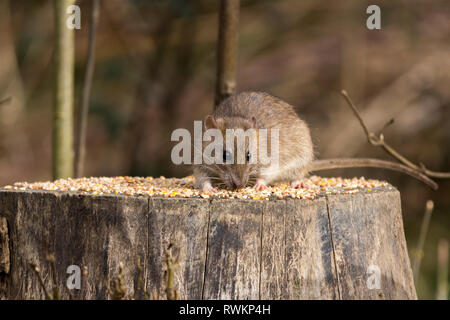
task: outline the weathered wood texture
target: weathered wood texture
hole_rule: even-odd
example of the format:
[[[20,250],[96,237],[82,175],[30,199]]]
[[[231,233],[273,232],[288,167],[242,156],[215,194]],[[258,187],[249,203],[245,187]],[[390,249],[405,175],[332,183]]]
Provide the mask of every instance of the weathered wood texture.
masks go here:
[[[62,299],[109,299],[105,283],[117,278],[120,262],[123,263],[124,282],[129,293],[133,293],[138,285],[137,261],[139,257],[145,286],[150,293],[156,292],[160,298],[165,298],[164,257],[169,243],[174,243],[179,249],[179,264],[175,274],[175,285],[181,299],[417,299],[403,229],[399,192],[391,187],[377,192],[327,196],[311,200],[235,200],[177,199],[111,196],[91,196],[38,191],[0,191],[0,299],[43,299],[44,295],[36,276],[29,267],[29,262],[36,262],[49,289],[52,285],[49,265],[46,260],[46,249],[56,257],[57,282]],[[66,282],[68,277],[67,268],[72,264],[89,271],[82,275],[81,289],[67,289]]]

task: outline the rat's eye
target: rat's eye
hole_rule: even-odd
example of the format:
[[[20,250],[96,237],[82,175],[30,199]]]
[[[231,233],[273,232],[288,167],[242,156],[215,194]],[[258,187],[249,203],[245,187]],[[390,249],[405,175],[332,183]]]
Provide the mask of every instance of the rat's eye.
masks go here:
[[[231,161],[231,153],[229,151],[225,150],[224,149],[223,156],[223,162],[226,163]]]
[[[251,156],[250,152],[247,152],[246,154],[246,158],[247,162],[249,162],[251,158]]]

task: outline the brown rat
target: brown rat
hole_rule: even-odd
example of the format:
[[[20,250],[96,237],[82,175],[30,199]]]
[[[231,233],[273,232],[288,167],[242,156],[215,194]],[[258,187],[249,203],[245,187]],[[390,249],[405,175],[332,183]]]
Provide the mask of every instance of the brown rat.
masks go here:
[[[218,129],[222,133],[223,141],[223,160],[225,161],[231,156],[236,160],[238,149],[246,148],[240,152],[245,155],[244,163],[222,164],[218,163],[194,165],[195,186],[205,191],[216,191],[215,187],[224,187],[234,189],[254,185],[256,189],[260,190],[265,188],[267,184],[271,184],[280,181],[290,181],[293,187],[298,187],[302,178],[308,173],[308,167],[313,159],[313,147],[309,129],[305,122],[297,115],[292,106],[278,98],[262,92],[243,92],[226,98],[215,110],[212,115],[207,116],[204,123],[205,129]],[[277,136],[271,129],[278,129],[278,164],[263,164],[259,159],[260,142],[259,137],[266,132],[261,129],[267,129],[267,144],[268,156],[277,148],[271,142],[272,135]],[[233,150],[228,151],[226,129],[254,129],[255,135],[245,139],[245,144],[238,147],[236,141],[230,141]],[[249,148],[251,141],[256,144],[257,152]],[[203,142],[203,150],[210,143]]]

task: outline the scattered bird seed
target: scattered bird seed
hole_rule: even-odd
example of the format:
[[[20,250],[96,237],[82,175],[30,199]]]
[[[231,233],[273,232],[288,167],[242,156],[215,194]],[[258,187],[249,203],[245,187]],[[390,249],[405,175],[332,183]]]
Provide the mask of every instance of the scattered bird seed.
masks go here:
[[[7,190],[39,190],[69,192],[95,196],[108,195],[141,196],[175,198],[204,198],[243,199],[264,200],[293,198],[298,199],[314,199],[321,196],[333,194],[351,194],[359,192],[374,192],[383,188],[393,188],[388,182],[362,178],[354,178],[350,179],[338,177],[329,178],[316,176],[307,177],[302,183],[302,188],[292,188],[289,184],[281,183],[268,187],[264,190],[258,191],[251,187],[234,190],[219,189],[217,193],[206,193],[194,188],[194,177],[190,176],[183,178],[166,178],[162,176],[158,178],[150,177],[136,177],[121,176],[117,177],[98,177],[71,179],[62,179],[51,182],[38,182],[34,183],[20,182],[3,187]]]

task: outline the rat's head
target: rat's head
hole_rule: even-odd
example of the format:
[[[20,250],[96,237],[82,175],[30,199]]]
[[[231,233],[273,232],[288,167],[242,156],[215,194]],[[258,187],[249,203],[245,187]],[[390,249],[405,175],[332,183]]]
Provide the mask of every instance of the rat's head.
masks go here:
[[[258,131],[256,128],[256,118],[247,119],[240,117],[231,117],[215,118],[210,115],[205,118],[205,129],[216,129],[220,132],[223,142],[219,148],[215,149],[221,153],[216,155],[214,150],[215,159],[222,160],[211,164],[205,164],[205,167],[208,171],[213,185],[233,189],[242,188],[255,183],[259,167],[257,163],[258,141]],[[204,143],[204,149],[209,143]]]

